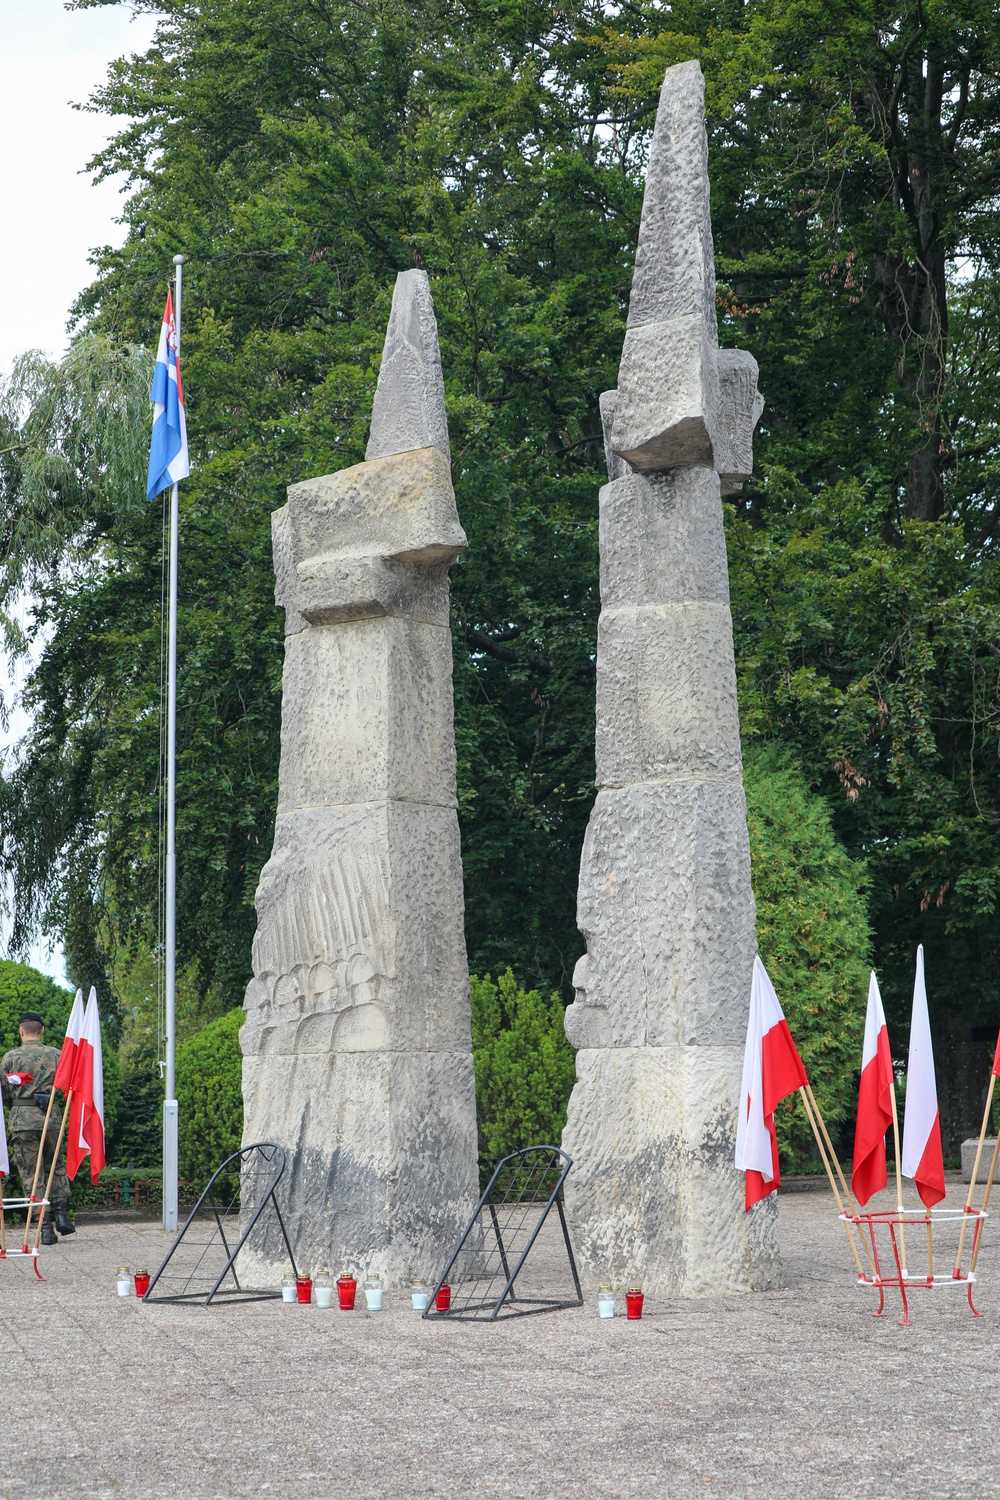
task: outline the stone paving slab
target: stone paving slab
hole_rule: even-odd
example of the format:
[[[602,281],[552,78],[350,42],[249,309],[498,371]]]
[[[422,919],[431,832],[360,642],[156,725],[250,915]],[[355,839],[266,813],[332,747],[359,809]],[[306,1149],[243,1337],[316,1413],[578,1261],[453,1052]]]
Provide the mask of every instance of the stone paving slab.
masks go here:
[[[3,1435],[0,1497],[103,1500],[238,1500],[257,1495],[298,1500],[428,1500],[454,1496],[501,1500],[644,1496],[748,1500],[830,1500],[873,1492],[883,1500],[995,1495],[1000,1253],[986,1233],[978,1300],[985,1316],[973,1321],[959,1291],[913,1293],[913,1327],[899,1327],[899,1300],[891,1292],[885,1318],[873,1320],[874,1293],[856,1288],[853,1263],[827,1189],[782,1193],[781,1234],[787,1284],[783,1291],[702,1301],[648,1301],[641,1323],[598,1321],[593,1294],[583,1309],[489,1324],[423,1322],[400,1293],[388,1293],[382,1314],[293,1307],[274,1302],[208,1308],[147,1305],[116,1298],[116,1266],[158,1263],[165,1237],[151,1222],[81,1220],[78,1234],[45,1254],[42,1285],[23,1261],[0,1264],[0,1431]],[[963,1199],[956,1173],[947,1201]]]

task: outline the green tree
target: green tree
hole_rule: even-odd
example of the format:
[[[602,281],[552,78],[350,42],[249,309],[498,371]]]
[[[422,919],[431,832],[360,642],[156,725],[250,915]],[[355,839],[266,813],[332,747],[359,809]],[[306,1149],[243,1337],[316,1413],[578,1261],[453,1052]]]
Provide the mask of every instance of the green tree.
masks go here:
[[[485,1183],[500,1157],[522,1147],[539,1144],[559,1145],[568,1103],[575,1077],[575,1056],[563,1029],[564,1008],[557,992],[546,1002],[536,990],[524,991],[509,968],[494,981],[490,975],[471,977],[470,984],[481,1180]]]
[[[870,954],[870,937],[865,898],[866,875],[862,867],[849,857],[834,835],[829,808],[786,753],[766,745],[749,747],[745,757],[745,780],[759,951],[776,990],[827,1125],[833,1134],[854,1114],[864,1024]],[[801,1105],[794,1097],[779,1109],[776,1124],[783,1163],[790,1167],[801,1166],[809,1157],[813,1136]]]
[[[241,1008],[204,1025],[201,1031],[178,1048],[176,1057],[179,1128],[179,1176],[200,1192],[221,1162],[240,1147],[243,1127],[242,1062],[238,1033],[245,1017]]]

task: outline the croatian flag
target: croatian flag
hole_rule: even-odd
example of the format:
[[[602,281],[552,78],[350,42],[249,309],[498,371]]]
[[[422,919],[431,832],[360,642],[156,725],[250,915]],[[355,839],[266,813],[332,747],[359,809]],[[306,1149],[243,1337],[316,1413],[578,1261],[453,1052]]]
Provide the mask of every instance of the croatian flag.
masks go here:
[[[773,1112],[783,1099],[809,1082],[771,982],[758,955],[754,961],[751,996],[736,1143],[735,1166],[745,1172],[745,1206],[747,1210],[780,1185],[779,1164]]]
[[[923,1204],[929,1208],[945,1197],[943,1157],[935,1073],[925,984],[923,947],[919,945],[914,989],[906,1086],[904,1128],[901,1155],[901,1173],[913,1180]]]
[[[856,1124],[852,1178],[852,1186],[859,1203],[864,1206],[874,1194],[887,1186],[885,1135],[893,1120],[892,1104],[894,1079],[886,1022],[876,975],[871,971]]]
[[[85,1010],[82,1029],[77,1046],[75,1068],[72,1082],[73,1094],[69,1114],[66,1166],[68,1177],[73,1180],[83,1160],[89,1153],[91,1179],[95,1184],[105,1165],[103,1069],[100,1023],[96,991],[92,986]]]
[[[153,424],[147,484],[147,500],[151,500],[162,491],[190,475],[183,392],[176,327],[174,320],[171,294],[168,289],[150,397],[153,404]]]

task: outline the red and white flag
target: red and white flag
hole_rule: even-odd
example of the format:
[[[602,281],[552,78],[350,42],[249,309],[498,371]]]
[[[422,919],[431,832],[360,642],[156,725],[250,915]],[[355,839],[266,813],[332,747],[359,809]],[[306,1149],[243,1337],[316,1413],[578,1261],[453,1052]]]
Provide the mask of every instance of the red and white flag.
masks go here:
[[[82,990],[78,988],[68,1020],[65,1035],[57,1065],[53,1086],[67,1093],[72,1086],[79,1042],[83,1027],[84,1013]]]
[[[0,1180],[9,1175],[9,1158],[3,1108],[0,1104]]]
[[[73,1097],[70,1107],[67,1137],[67,1175],[72,1181],[85,1157],[89,1154],[91,1179],[95,1184],[105,1164],[103,1072],[100,1022],[96,991],[92,986],[84,1014],[83,1025],[77,1046],[76,1065],[72,1079]]]
[[[944,1167],[934,1064],[924,974],[923,947],[918,946],[906,1084],[904,1127],[901,1157],[901,1173],[913,1180],[923,1204],[929,1208],[945,1197]]]
[[[885,1134],[892,1124],[893,1114],[892,1102],[894,1079],[886,1022],[876,976],[873,970],[870,979],[856,1124],[852,1177],[853,1191],[860,1204],[865,1205],[873,1195],[887,1186]]]
[[[809,1082],[774,990],[759,955],[754,963],[735,1157],[736,1168],[746,1173],[745,1206],[747,1210],[780,1185],[779,1163],[773,1112],[783,1099]]]

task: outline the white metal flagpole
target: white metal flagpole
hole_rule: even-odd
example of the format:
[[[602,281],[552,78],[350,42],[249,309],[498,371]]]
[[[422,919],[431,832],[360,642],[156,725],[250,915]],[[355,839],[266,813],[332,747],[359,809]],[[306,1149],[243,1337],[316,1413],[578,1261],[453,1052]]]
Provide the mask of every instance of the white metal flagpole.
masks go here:
[[[172,1233],[178,1228],[178,1113],[175,1072],[176,1028],[175,1001],[176,979],[176,855],[175,832],[176,772],[177,609],[178,591],[178,484],[174,483],[171,490],[169,535],[167,717],[167,786],[165,884],[165,1090],[163,1125],[163,1230]],[[180,353],[183,255],[174,255],[175,279],[174,321],[178,358]]]

